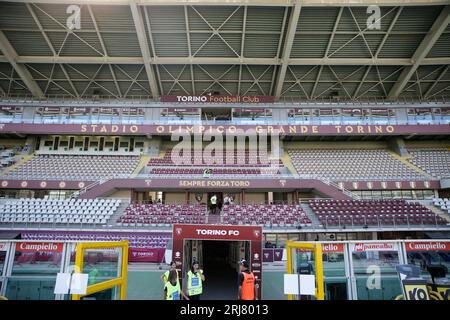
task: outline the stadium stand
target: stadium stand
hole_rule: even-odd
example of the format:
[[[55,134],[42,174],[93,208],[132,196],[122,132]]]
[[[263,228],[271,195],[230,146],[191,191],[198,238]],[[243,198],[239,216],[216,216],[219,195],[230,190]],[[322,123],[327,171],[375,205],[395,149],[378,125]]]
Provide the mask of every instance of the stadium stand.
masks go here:
[[[146,204],[132,203],[125,210],[125,214],[117,219],[117,224],[123,226],[169,226],[174,223],[189,223],[204,224],[206,221],[206,206],[202,205],[174,204]]]
[[[442,225],[448,224],[446,220],[438,216],[430,210],[418,203],[409,203],[403,200],[310,200],[309,205],[312,210],[323,226],[349,225],[420,225],[424,224],[435,225],[437,224]]]
[[[121,199],[85,199],[81,200],[77,199],[55,200],[51,199],[40,199],[28,199],[10,200],[0,206],[0,223],[31,224],[88,224],[106,224],[107,222],[115,212],[121,203]]]
[[[75,180],[96,181],[102,178],[112,177],[123,174],[131,174],[139,162],[139,156],[86,156],[64,155],[39,155],[24,163],[5,175],[4,179],[41,179],[56,180],[60,179]]]
[[[435,207],[439,208],[450,216],[450,200],[447,198],[436,198],[432,200]]]
[[[303,210],[300,205],[275,204],[274,205],[255,204],[251,205],[232,205],[224,206],[222,214],[222,222],[225,224],[238,225],[262,225],[268,227],[286,227],[307,226],[311,226],[311,221]]]
[[[450,151],[445,148],[414,148],[408,150],[413,157],[410,162],[431,175],[437,178],[445,178],[450,177]]]
[[[370,150],[356,149],[352,150],[344,149],[309,149],[305,150],[295,149],[290,149],[288,153],[297,172],[301,175],[320,176],[335,181],[361,181],[412,180],[424,180],[426,178],[390,155],[386,150]]]
[[[22,232],[22,238],[28,240],[55,241],[115,241],[128,240],[130,248],[165,248],[170,238],[170,234],[164,233],[139,234],[131,233],[99,233],[63,232],[43,232],[39,233],[33,232]]]

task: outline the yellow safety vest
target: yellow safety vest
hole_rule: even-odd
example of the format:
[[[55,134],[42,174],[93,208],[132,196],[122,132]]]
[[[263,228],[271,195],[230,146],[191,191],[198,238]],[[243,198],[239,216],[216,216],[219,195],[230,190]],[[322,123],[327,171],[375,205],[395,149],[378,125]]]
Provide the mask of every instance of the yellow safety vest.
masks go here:
[[[190,296],[201,294],[202,294],[202,283],[201,274],[203,273],[202,270],[199,270],[196,275],[190,270],[187,274],[188,278],[188,282],[187,287],[189,297]]]
[[[177,283],[175,286],[172,285],[170,281],[168,281],[167,283],[166,281],[165,288],[167,293],[166,298],[166,300],[181,300],[180,293],[181,291],[180,286],[178,282]]]
[[[167,270],[164,274],[163,278],[163,282],[165,283],[169,282],[168,281],[170,270]],[[177,274],[177,284],[179,281],[178,274],[178,270],[176,270]]]

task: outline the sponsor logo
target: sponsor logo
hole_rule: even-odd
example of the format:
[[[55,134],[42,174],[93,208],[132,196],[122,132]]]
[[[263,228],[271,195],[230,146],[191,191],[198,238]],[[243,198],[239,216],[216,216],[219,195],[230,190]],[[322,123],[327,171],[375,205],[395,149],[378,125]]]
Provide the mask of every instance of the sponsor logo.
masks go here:
[[[7,244],[5,243],[0,243],[0,251],[6,251],[7,247]]]
[[[240,234],[238,230],[216,230],[200,229],[196,229],[196,234],[199,235],[221,236],[239,236],[239,234]]]
[[[62,244],[60,243],[32,243],[22,242],[16,244],[16,249],[17,251],[26,252],[61,252],[62,250]]]
[[[255,237],[259,238],[260,234],[260,230],[254,230],[253,232],[255,236]]]
[[[396,245],[393,243],[359,243],[354,245],[353,250],[353,251],[357,252],[374,251],[385,251],[396,250]]]
[[[176,228],[175,231],[177,235],[181,235],[182,231],[182,228]]]
[[[324,253],[331,252],[343,252],[343,248],[342,244],[323,244],[322,246],[322,250]]]
[[[258,268],[262,266],[261,265],[260,263],[252,263],[252,267],[254,268]]]
[[[446,251],[450,250],[450,241],[449,243],[439,242],[407,242],[406,245],[406,250],[409,251],[435,251],[442,250]]]
[[[2,187],[7,187],[8,185],[8,181],[2,181],[1,184]]]
[[[132,256],[135,257],[152,257],[154,256],[154,252],[132,252]]]
[[[254,257],[255,260],[259,260],[259,255],[260,254],[256,253],[255,252]]]

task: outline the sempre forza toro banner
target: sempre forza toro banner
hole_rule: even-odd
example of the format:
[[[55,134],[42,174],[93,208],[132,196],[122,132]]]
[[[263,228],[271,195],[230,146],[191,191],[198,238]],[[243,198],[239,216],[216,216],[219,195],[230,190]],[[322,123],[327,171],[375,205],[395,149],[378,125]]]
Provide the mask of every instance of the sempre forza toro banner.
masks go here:
[[[234,241],[250,241],[250,270],[254,273],[259,290],[258,296],[261,297],[262,283],[262,265],[263,261],[262,244],[263,235],[261,226],[233,226],[211,225],[201,225],[173,224],[173,244],[172,259],[176,264],[178,270],[183,270],[184,252],[184,240],[211,240]]]

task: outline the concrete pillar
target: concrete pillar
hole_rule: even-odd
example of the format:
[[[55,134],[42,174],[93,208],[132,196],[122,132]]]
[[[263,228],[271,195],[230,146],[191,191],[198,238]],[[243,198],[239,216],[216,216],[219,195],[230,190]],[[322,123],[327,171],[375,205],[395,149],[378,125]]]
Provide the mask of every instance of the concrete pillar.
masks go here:
[[[36,110],[35,107],[28,106],[24,106],[26,107],[23,107],[23,115],[22,113],[23,122],[28,123],[32,123],[34,117],[35,111]]]
[[[404,141],[403,138],[397,137],[392,138],[388,139],[388,144],[389,148],[398,154],[403,157],[408,156],[409,156],[409,153],[407,149]]]
[[[407,124],[407,119],[408,121],[407,114],[407,108],[398,108],[396,109],[395,110],[396,116],[398,124]]]
[[[25,144],[26,145],[28,146],[28,150],[27,154],[31,154],[35,151],[36,143],[36,137],[34,136],[27,136]]]

